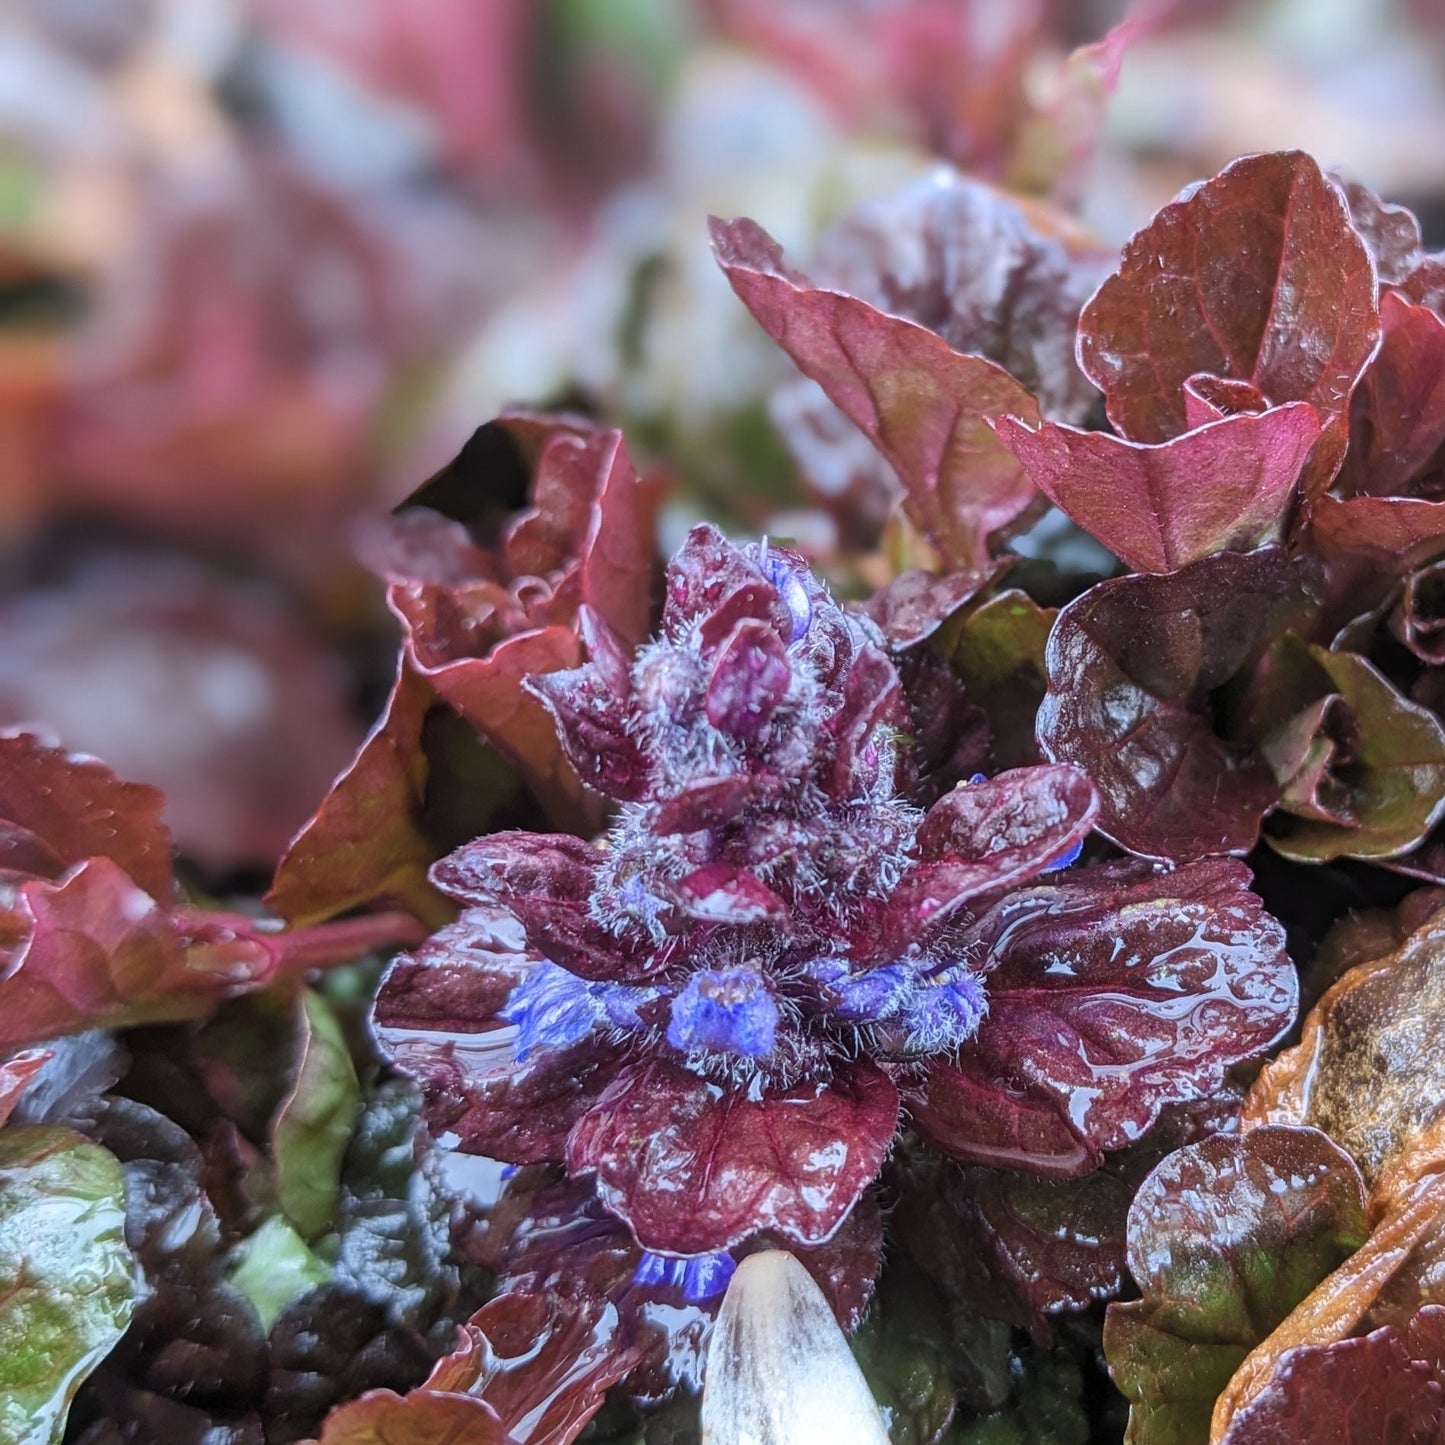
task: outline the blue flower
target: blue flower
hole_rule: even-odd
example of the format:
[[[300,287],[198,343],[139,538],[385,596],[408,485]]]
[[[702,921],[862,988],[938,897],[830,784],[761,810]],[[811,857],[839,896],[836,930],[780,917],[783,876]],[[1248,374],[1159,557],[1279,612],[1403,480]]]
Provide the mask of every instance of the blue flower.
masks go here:
[[[700,1049],[731,1053],[752,1058],[764,1058],[772,1052],[779,1019],[778,1007],[762,976],[750,967],[702,970],[692,976],[671,1004],[671,1019],[666,1036],[670,1045],[683,1052]]]
[[[700,1303],[724,1293],[736,1269],[732,1256],[726,1252],[684,1257],[671,1257],[643,1251],[633,1275],[633,1283],[641,1285],[680,1289],[689,1302]]]
[[[953,1050],[974,1036],[987,1010],[986,994],[977,975],[965,967],[956,965],[921,981],[902,1008],[901,1017],[908,1030],[909,1049],[922,1053]]]
[[[587,982],[555,964],[544,960],[535,966],[513,990],[499,1015],[518,1028],[515,1050],[518,1061],[524,1061],[539,1047],[549,1050],[565,1048],[578,1042],[588,1034],[602,1017],[602,1011]]]
[[[757,548],[759,569],[776,590],[789,615],[790,621],[789,644],[798,642],[808,631],[812,620],[813,606],[807,587],[798,573],[782,555],[772,550],[764,538]]]
[[[645,1026],[638,1008],[660,996],[658,988],[585,981],[548,960],[537,964],[513,990],[499,1015],[519,1028],[515,1048],[517,1061],[524,1062],[536,1048],[560,1049],[578,1042],[602,1023],[618,1029],[635,1029]]]

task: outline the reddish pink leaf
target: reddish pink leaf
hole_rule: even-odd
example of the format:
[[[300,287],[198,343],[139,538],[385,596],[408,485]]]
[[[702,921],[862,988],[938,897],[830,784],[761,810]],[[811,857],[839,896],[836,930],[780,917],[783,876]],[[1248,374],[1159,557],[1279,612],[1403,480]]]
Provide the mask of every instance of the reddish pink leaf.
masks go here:
[[[431,923],[444,923],[451,911],[427,881],[426,872],[439,851],[421,822],[430,768],[421,740],[427,713],[437,702],[430,686],[403,662],[385,710],[350,766],[337,780],[312,819],[304,826],[281,859],[266,902],[295,925],[313,922],[382,898],[394,898]]]
[[[545,706],[521,686],[526,677],[574,668],[581,662],[581,649],[574,629],[557,625],[507,638],[483,657],[465,657],[432,666],[422,664],[411,636],[406,648],[413,665],[441,697],[518,768],[552,817],[570,821],[586,831],[598,821],[598,811],[563,755],[552,720]]]
[[[331,1411],[324,1422],[318,1445],[516,1445],[503,1429],[495,1411],[487,1404],[470,1396],[422,1388],[401,1396],[389,1390],[371,1390]]]
[[[1013,418],[1001,418],[994,430],[1045,495],[1136,572],[1172,572],[1218,550],[1248,550],[1268,540],[1276,540],[1306,458],[1319,435],[1319,416],[1311,406],[1296,403],[1259,413],[1223,417],[1155,447],[1045,422],[1035,431]]]
[[[250,974],[227,955],[220,960],[221,975],[190,965],[184,943],[167,914],[110,859],[97,856],[80,865],[58,884],[34,880],[21,889],[21,909],[32,925],[0,982],[0,1049],[85,1029],[197,1017],[210,1010],[228,984],[250,982]]]
[[[1040,419],[1036,401],[1007,371],[980,356],[955,352],[941,337],[919,325],[881,312],[856,298],[820,288],[784,266],[780,248],[763,229],[747,219],[727,223],[714,219],[711,226],[715,254],[734,289],[766,331],[866,435],[895,469],[905,490],[905,509],[953,568],[983,570],[992,566],[988,539],[1019,521],[1037,496],[1023,470],[989,429],[986,418],[1015,414],[1034,424]]]
[[[1349,397],[1379,341],[1375,271],[1368,249],[1352,225],[1344,196],[1308,155],[1294,151],[1245,157],[1160,211],[1126,246],[1119,271],[1102,285],[1080,316],[1079,353],[1084,370],[1105,394],[1109,416],[1122,435],[1155,444],[1180,434],[1187,426],[1184,382],[1199,372],[1248,381],[1273,402],[1308,401],[1325,417],[1324,433],[1312,467],[1313,490],[1323,490],[1345,452]]]
[[[109,857],[154,899],[165,900],[172,894],[171,841],[161,819],[165,801],[159,790],[144,784],[123,782],[100,761],[47,745],[32,733],[0,734],[0,871],[55,879],[76,863],[95,856]]]
[[[36,1048],[17,1053],[0,1063],[0,1126],[4,1125],[33,1077],[52,1055],[50,1051]]]

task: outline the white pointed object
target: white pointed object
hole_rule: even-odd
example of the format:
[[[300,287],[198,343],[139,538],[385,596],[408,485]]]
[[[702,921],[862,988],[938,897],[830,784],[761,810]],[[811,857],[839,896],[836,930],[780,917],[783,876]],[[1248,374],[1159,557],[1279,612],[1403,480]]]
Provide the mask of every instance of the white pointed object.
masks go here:
[[[783,1250],[748,1255],[739,1265],[724,1297],[709,1345],[701,1413],[703,1445],[890,1445],[883,1419],[822,1291],[798,1260]]]

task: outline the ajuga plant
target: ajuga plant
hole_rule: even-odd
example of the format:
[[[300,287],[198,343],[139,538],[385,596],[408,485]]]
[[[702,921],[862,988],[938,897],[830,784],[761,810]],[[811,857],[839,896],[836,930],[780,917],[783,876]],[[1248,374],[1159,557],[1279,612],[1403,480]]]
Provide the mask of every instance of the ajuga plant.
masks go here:
[[[1126,1438],[1140,1445],[1330,1439],[1435,1442],[1445,1427],[1445,1157],[1439,1053],[1445,793],[1445,260],[1425,253],[1414,218],[1294,153],[1246,157],[1171,202],[1111,263],[1070,226],[948,172],[844,222],[809,279],[752,221],[714,222],[714,253],[741,301],[818,389],[779,405],[774,421],[854,550],[831,555],[697,525],[664,566],[652,552],[656,487],[633,471],[618,433],[579,418],[514,414],[489,427],[367,543],[404,634],[396,684],[378,727],[284,858],[270,901],[291,926],[216,911],[178,890],[151,797],[28,739],[0,745],[7,1040],[0,1108],[0,1269],[48,1196],[85,1218],[85,1310],[66,1350],[0,1353],[43,1374],[9,1387],[55,1423],[79,1384],[72,1438],[274,1439],[314,1429],[323,1445],[463,1439],[506,1445],[695,1440],[712,1321],[742,1259],[782,1248],[806,1268],[846,1332],[895,1444]],[[367,1005],[387,1078],[341,1030],[343,979],[302,987],[305,969],[401,943]],[[247,1088],[245,1018],[281,990],[296,1031],[287,1092]],[[186,1385],[199,1297],[244,1320],[245,1351]],[[130,1070],[58,1071],[50,1035],[124,1029]],[[152,1202],[162,1177],[205,1226],[183,1249]],[[0,1342],[43,1324],[0,1290]],[[345,1360],[326,1354],[330,1308],[357,1341]],[[46,1300],[78,1297],[50,1255]],[[136,1268],[173,1308],[136,1302]]]

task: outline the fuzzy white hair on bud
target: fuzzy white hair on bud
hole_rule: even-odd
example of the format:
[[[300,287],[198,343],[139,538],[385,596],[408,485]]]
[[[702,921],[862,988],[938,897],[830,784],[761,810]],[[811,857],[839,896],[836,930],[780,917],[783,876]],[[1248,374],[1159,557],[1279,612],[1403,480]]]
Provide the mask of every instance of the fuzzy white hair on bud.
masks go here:
[[[702,1445],[889,1445],[885,1423],[822,1291],[795,1257],[783,1250],[752,1254],[739,1263],[719,1312],[709,1346],[701,1413]]]

